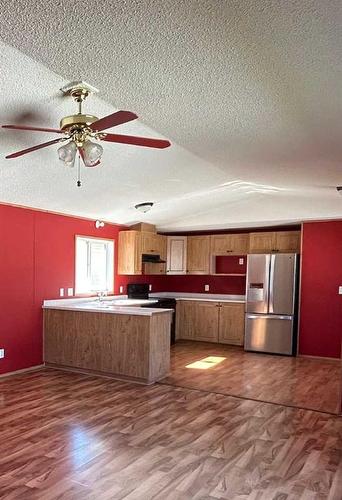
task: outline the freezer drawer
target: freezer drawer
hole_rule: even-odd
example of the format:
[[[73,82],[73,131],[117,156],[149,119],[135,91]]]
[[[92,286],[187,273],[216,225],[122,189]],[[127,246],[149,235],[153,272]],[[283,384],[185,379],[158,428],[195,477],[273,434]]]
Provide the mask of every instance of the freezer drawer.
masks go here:
[[[269,353],[292,355],[293,353],[293,316],[281,315],[268,315],[246,314],[245,329],[245,350]]]

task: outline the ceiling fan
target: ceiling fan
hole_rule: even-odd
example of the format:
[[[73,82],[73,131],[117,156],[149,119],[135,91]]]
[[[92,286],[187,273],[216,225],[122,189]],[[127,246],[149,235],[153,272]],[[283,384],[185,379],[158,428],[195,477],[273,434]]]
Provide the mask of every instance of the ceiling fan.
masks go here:
[[[58,143],[67,142],[57,150],[59,158],[67,166],[73,167],[75,162],[77,152],[86,167],[94,167],[100,164],[103,148],[99,143],[90,140],[119,143],[161,149],[169,147],[172,144],[167,140],[108,133],[103,131],[108,129],[128,122],[138,118],[136,114],[129,111],[118,111],[110,115],[99,119],[94,115],[83,114],[82,109],[82,104],[89,94],[99,92],[95,88],[84,82],[74,82],[61,89],[64,94],[72,97],[78,105],[78,113],[62,118],[60,122],[60,128],[50,128],[20,125],[2,125],[2,128],[16,130],[43,132],[63,134],[63,136],[28,148],[8,155],[7,154],[6,159],[12,159]]]

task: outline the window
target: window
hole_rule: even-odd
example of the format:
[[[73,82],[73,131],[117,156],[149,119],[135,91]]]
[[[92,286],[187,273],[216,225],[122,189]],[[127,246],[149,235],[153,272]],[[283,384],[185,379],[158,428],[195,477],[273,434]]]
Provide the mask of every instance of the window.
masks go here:
[[[101,291],[113,292],[114,288],[114,243],[112,240],[100,239],[82,236],[76,236],[76,259],[75,266],[76,270],[75,283],[75,290],[76,294],[92,294]]]

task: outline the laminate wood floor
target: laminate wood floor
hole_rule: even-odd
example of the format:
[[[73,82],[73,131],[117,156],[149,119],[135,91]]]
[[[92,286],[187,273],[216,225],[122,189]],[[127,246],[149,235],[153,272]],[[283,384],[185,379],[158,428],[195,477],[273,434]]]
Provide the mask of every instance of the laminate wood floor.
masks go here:
[[[258,400],[334,413],[338,413],[339,402],[342,378],[341,373],[341,363],[330,360],[317,360],[309,358],[279,356],[245,352],[243,348],[219,344],[185,341],[179,341],[171,348],[171,375],[161,382],[168,384]],[[185,367],[188,365],[207,356],[219,356],[227,359],[206,370]]]
[[[242,500],[342,500],[342,418],[336,416],[164,385],[145,386],[67,372],[45,369],[0,380],[0,499],[5,500],[113,500],[117,499],[138,500],[215,500],[219,499]]]

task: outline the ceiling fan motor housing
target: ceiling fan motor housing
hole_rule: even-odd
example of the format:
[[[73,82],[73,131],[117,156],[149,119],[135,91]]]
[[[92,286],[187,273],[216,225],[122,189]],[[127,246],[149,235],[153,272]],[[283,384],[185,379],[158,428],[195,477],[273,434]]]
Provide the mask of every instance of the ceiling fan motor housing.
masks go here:
[[[79,128],[81,129],[87,127],[99,119],[96,116],[84,114],[77,114],[68,116],[62,118],[60,122],[60,127],[62,130],[75,129]]]

